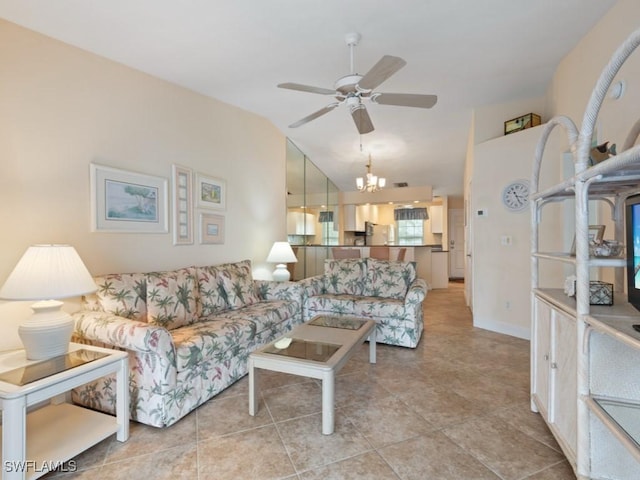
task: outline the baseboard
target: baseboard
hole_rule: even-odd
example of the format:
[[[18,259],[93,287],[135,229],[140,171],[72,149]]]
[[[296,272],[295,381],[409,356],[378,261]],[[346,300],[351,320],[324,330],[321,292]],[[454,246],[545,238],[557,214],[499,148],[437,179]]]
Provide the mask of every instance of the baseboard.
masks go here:
[[[502,334],[504,334],[523,339],[530,340],[530,328],[515,325],[507,323],[477,319],[474,317],[473,323],[474,327],[480,328]]]

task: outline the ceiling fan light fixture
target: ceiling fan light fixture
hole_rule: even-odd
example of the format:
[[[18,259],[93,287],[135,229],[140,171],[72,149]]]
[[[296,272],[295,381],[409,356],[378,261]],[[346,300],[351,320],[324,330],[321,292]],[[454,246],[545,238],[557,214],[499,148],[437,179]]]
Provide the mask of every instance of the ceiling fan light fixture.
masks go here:
[[[432,108],[438,99],[435,95],[430,95],[374,92],[375,89],[406,65],[406,61],[400,57],[385,55],[363,75],[356,73],[354,65],[354,47],[358,45],[361,37],[359,33],[349,33],[344,36],[350,51],[350,73],[338,79],[334,85],[334,90],[325,88],[288,82],[278,84],[278,88],[283,88],[317,94],[334,96],[338,102],[329,105],[291,124],[288,128],[296,128],[324,115],[339,105],[345,104],[349,109],[359,134],[365,134],[374,131],[374,126],[362,100],[370,99],[374,104],[423,108]]]
[[[376,176],[371,173],[371,155],[369,155],[369,161],[367,165],[367,173],[365,178],[361,177],[356,177],[356,185],[357,189],[361,192],[375,192],[383,188],[386,184],[386,178]]]

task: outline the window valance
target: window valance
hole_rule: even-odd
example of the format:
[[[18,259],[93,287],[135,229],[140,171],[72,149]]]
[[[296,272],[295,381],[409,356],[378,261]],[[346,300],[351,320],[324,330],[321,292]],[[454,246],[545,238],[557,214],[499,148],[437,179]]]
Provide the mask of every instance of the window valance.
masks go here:
[[[423,207],[417,208],[399,208],[394,210],[394,218],[396,221],[401,220],[426,220],[429,218],[427,209]]]
[[[333,211],[321,211],[323,212],[319,212],[319,221],[320,223],[324,223],[333,222],[334,218]]]

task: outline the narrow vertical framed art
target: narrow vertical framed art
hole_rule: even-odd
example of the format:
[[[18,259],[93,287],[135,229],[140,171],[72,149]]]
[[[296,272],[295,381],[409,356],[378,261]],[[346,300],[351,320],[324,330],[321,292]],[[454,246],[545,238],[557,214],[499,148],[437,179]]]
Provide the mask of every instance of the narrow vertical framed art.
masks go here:
[[[193,244],[193,174],[191,169],[174,164],[172,167],[172,184],[174,201],[173,210],[173,241],[174,245],[186,245]]]

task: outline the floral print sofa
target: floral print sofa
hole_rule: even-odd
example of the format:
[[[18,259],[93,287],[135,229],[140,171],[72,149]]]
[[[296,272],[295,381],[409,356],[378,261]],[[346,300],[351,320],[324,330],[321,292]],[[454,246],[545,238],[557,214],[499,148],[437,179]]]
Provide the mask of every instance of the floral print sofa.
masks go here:
[[[98,286],[97,293],[83,298],[83,309],[74,314],[75,328],[73,341],[129,351],[130,412],[132,420],[158,427],[169,426],[246,374],[248,356],[250,352],[280,336],[302,321],[301,311],[302,287],[296,283],[253,280],[250,260],[217,266],[189,267],[173,271],[107,275],[94,278]],[[72,394],[73,401],[91,408],[111,413],[115,411],[115,376],[110,376],[75,389]]]
[[[304,287],[303,300],[303,317],[306,322],[318,314],[357,316],[373,319],[377,322],[377,342],[415,348],[419,342],[423,329],[423,317],[422,304],[427,292],[427,283],[422,279],[417,278],[415,264],[411,262],[385,261],[371,258],[354,259],[326,260],[324,266],[324,274],[310,277],[299,282]]]

